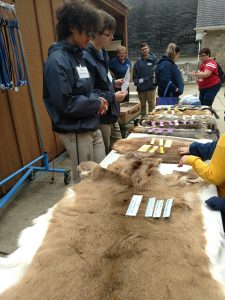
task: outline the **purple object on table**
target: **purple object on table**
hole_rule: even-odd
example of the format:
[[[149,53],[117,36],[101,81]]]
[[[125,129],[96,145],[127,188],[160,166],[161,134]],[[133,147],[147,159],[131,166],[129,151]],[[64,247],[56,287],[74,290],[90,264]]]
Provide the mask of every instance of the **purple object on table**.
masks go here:
[[[164,129],[162,128],[157,128],[156,133],[157,134],[161,134],[162,133]]]

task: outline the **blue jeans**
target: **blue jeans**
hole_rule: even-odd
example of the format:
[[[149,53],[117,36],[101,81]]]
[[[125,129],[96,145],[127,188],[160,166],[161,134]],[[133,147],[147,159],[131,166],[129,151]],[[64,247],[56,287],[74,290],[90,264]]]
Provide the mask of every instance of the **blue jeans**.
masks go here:
[[[212,106],[214,100],[217,94],[221,87],[221,83],[218,83],[218,84],[209,88],[201,89],[199,90],[200,92],[199,98],[201,102],[201,106],[202,105]]]

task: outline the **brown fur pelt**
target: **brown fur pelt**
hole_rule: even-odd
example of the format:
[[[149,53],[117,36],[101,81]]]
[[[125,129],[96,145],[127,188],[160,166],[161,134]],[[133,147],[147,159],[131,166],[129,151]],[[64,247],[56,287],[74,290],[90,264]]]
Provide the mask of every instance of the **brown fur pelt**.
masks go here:
[[[160,122],[164,122],[164,127],[187,128],[192,128],[199,129],[201,128],[210,129],[214,131],[218,130],[216,119],[212,116],[195,116],[193,120],[191,116],[185,116],[185,120],[182,116],[166,115],[160,114],[162,115],[147,115],[145,119],[141,121],[141,125],[144,126],[152,126],[154,121],[155,125],[153,126],[160,126]],[[179,124],[175,124],[175,120],[177,123]]]
[[[113,144],[113,150],[117,151],[118,153],[123,154],[130,152],[135,152],[144,157],[146,157],[159,158],[162,162],[167,163],[178,163],[181,157],[178,153],[178,147],[183,146],[189,146],[192,142],[193,141],[188,141],[181,138],[177,139],[172,137],[160,136],[161,137],[157,136],[153,135],[155,136],[151,136],[148,138],[138,138],[122,139]],[[159,154],[159,148],[156,152],[152,153],[142,153],[138,152],[138,149],[140,149],[142,145],[147,144],[151,145],[150,144],[153,137],[155,138],[155,142],[153,146],[158,146],[159,144],[159,139],[163,139],[164,143],[168,139],[172,140],[172,143],[171,148],[164,148],[164,154]]]
[[[162,112],[165,113],[171,114],[172,109],[173,110],[175,115],[211,115],[213,114],[212,109],[204,107],[205,108],[194,106],[177,106],[175,109],[175,110],[172,108],[170,108],[168,112],[168,107],[161,107],[157,108],[152,112],[149,114],[161,114]]]
[[[180,129],[174,128],[173,131],[168,131],[168,129],[164,127],[162,133],[158,133],[158,137],[159,136],[163,134],[165,136],[171,136],[184,138],[199,139],[210,139],[216,141],[218,140],[218,136],[217,132],[210,131],[203,129],[186,129],[182,128]],[[136,126],[129,130],[133,131],[131,132],[140,133],[144,133],[152,135],[153,133],[153,135],[157,134],[157,128],[153,128],[150,133],[149,131],[151,128],[152,127],[148,127]]]
[[[200,204],[198,193],[207,183],[202,182],[193,184],[188,182],[188,174],[177,173],[167,176],[163,176],[157,171],[158,160],[149,159],[129,154],[111,165],[107,170],[98,166],[93,169],[90,176],[74,187],[76,194],[76,202],[62,199],[55,210],[49,229],[42,245],[35,256],[30,267],[20,282],[3,294],[0,299],[20,300],[52,299],[56,300],[69,299],[89,299],[110,300],[114,299],[163,300],[172,299],[181,300],[220,300],[225,299],[218,284],[212,277],[209,271],[209,260],[204,252],[205,242]],[[174,198],[171,218],[167,219],[146,219],[144,215],[148,197],[154,197],[158,199]],[[137,217],[129,217],[125,216],[130,200],[134,194],[142,194],[143,198]]]

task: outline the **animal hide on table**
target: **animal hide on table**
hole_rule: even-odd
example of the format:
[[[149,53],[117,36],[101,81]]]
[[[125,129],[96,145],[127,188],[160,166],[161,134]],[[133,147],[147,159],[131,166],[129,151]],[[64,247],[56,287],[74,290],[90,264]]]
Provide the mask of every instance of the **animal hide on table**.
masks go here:
[[[160,107],[156,107],[154,111],[150,113],[150,115],[165,113],[170,114],[172,113],[172,109],[175,115],[211,115],[215,114],[214,110],[208,107],[204,107],[200,106],[201,107],[193,106],[182,106],[170,107],[164,106],[166,107],[158,106]]]
[[[203,129],[207,130],[211,129],[212,131],[217,132],[218,130],[216,119],[212,116],[204,115],[188,115],[178,116],[170,114],[158,114],[154,115],[147,115],[145,119],[140,120],[140,125],[145,126],[152,126],[159,127],[163,125],[164,127],[168,128],[178,128],[197,129]]]
[[[137,133],[145,133],[150,135],[154,134],[160,136],[160,135],[169,136],[179,137],[183,138],[200,139],[208,139],[216,141],[218,140],[218,134],[210,130],[198,129],[187,129],[179,128],[181,129],[174,128],[171,130],[168,128],[155,128],[149,127],[137,126],[132,128],[132,132]]]
[[[146,157],[158,158],[164,163],[172,163],[176,164],[180,161],[181,155],[178,154],[178,147],[182,146],[188,146],[193,142],[180,138],[176,138],[164,136],[152,136],[148,138],[135,138],[123,139],[119,140],[113,144],[113,150],[117,151],[118,153],[123,154],[130,152],[136,152],[139,156],[141,152],[138,152],[138,148],[139,150],[144,144],[151,146],[152,137],[153,138],[155,138],[155,141],[153,146],[158,146],[159,144],[160,139],[163,139],[163,143],[164,145],[166,140],[172,140],[172,144],[170,148],[165,148],[164,146],[164,152],[163,154],[159,153],[159,147],[154,153],[150,153],[148,152],[141,154]]]
[[[62,199],[59,203],[54,212],[48,232],[25,275],[16,285],[1,295],[0,299],[21,300],[52,299],[56,300],[69,299],[100,299],[149,299],[156,300],[174,299],[185,300],[196,299],[200,300],[225,299],[220,286],[212,277],[209,271],[209,260],[205,253],[205,242],[201,211],[201,205],[197,193],[208,184],[204,182],[190,183],[187,174],[177,173],[166,176],[161,175],[157,170],[158,160],[140,157],[129,154],[111,165],[107,170],[98,166],[93,170],[91,176],[74,186],[76,193],[76,199]],[[154,196],[158,199],[174,198],[171,218],[167,219],[152,220],[144,217],[148,197]],[[133,194],[140,194],[144,196],[137,217],[124,216]]]

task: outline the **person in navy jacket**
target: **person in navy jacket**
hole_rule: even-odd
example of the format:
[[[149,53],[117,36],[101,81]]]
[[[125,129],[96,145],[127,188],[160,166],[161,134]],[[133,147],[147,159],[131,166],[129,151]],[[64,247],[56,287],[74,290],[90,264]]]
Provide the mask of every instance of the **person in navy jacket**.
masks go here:
[[[180,49],[176,44],[172,43],[171,42],[168,46],[166,51],[166,55],[163,55],[161,59],[159,60],[158,65],[156,69],[156,79],[158,87],[158,94],[160,97],[164,96],[164,93],[169,82],[172,81],[167,92],[166,97],[176,97],[180,96],[183,92],[184,88],[184,85],[182,77],[180,71],[177,66],[175,62],[179,59],[180,53]]]
[[[112,144],[117,140],[122,138],[120,128],[118,122],[119,117],[120,113],[120,102],[122,102],[128,93],[120,91],[115,92],[114,86],[120,88],[124,80],[118,79],[114,81],[109,70],[109,65],[108,67],[109,59],[106,49],[112,41],[116,25],[115,20],[112,16],[102,10],[100,13],[102,18],[103,23],[103,27],[93,38],[88,46],[84,49],[83,54],[85,60],[90,73],[94,89],[95,95],[103,97],[108,101],[108,112],[100,117],[100,129],[102,133],[106,154],[110,152]]]
[[[143,42],[140,46],[141,54],[142,52],[142,57],[137,60],[134,65],[133,72],[133,78],[134,84],[137,88],[138,94],[140,100],[141,106],[141,115],[144,116],[146,115],[146,101],[148,104],[148,111],[150,112],[154,109],[155,105],[155,92],[156,88],[155,83],[155,68],[157,61],[156,56],[152,53],[150,53],[150,48],[147,42]]]
[[[73,177],[74,181],[78,181],[77,165],[82,161],[92,160],[99,163],[105,157],[104,146],[101,132],[99,129],[100,124],[99,120],[99,116],[107,111],[107,101],[103,98],[96,96],[94,92],[91,79],[84,60],[82,56],[82,48],[86,47],[90,40],[92,32],[98,32],[101,27],[101,18],[98,11],[92,5],[79,1],[79,2],[66,4],[57,10],[57,16],[58,22],[56,27],[57,31],[58,41],[49,48],[47,59],[44,66],[43,97],[45,105],[52,122],[52,129],[59,134],[59,138],[67,150],[72,163]]]
[[[124,46],[118,46],[117,51],[117,56],[111,60],[109,62],[109,67],[110,71],[113,75],[115,79],[119,79],[124,78],[128,69],[130,70],[131,68],[131,62],[126,56],[126,47]],[[127,89],[128,93],[123,102],[129,102],[129,88]]]

